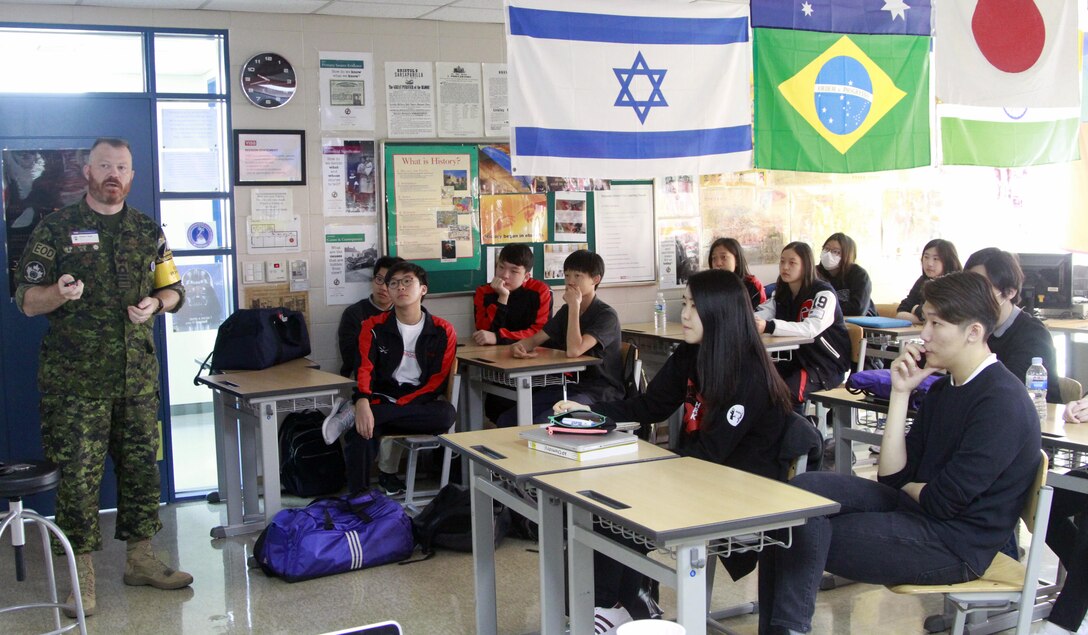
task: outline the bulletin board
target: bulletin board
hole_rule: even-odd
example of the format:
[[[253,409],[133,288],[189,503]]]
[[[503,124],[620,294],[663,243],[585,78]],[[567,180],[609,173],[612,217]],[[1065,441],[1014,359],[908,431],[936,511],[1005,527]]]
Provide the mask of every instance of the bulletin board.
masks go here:
[[[509,170],[509,146],[501,143],[460,143],[440,144],[387,142],[383,144],[385,192],[385,231],[388,253],[416,262],[428,271],[429,294],[470,293],[490,280],[494,258],[487,255],[508,243],[524,243],[533,247],[535,258],[533,277],[552,285],[562,284],[561,261],[569,252],[582,247],[598,250],[596,221],[598,195],[614,215],[623,214],[624,225],[640,228],[643,241],[609,241],[613,253],[606,256],[605,284],[655,281],[652,194],[652,181],[615,182],[547,177],[514,177]],[[458,242],[454,259],[433,249],[434,239],[452,240],[470,234],[474,253],[469,257],[467,247]],[[641,195],[641,187],[650,192],[649,208],[625,214],[623,193],[629,190]],[[609,277],[609,272],[631,270],[630,262],[643,262],[643,266],[621,280]],[[465,182],[460,181],[462,165],[468,165]],[[411,207],[408,220],[398,214]]]

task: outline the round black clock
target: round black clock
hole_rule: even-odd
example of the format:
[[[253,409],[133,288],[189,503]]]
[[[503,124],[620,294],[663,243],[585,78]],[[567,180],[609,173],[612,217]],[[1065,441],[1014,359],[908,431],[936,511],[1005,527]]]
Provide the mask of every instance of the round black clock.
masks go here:
[[[295,94],[297,86],[296,75],[290,62],[280,55],[273,53],[261,53],[254,56],[243,65],[241,72],[241,84],[244,93],[251,103],[262,108],[277,108],[286,104]]]

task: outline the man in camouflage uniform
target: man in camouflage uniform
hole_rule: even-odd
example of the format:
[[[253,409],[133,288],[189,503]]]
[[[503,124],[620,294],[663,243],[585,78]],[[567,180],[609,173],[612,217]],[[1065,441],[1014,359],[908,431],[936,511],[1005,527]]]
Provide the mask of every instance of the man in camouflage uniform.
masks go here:
[[[18,269],[17,305],[27,316],[46,315],[50,324],[41,346],[39,375],[43,445],[47,458],[61,467],[56,519],[74,545],[85,614],[95,610],[94,577],[91,552],[102,548],[97,506],[106,453],[113,457],[118,481],[118,508],[115,538],[129,542],[124,583],[167,589],[183,588],[193,581],[189,574],[171,569],[152,553],[149,539],[162,528],[158,515],[160,480],[156,458],[158,447],[158,364],[152,340],[153,316],[180,308],[185,294],[162,231],[154,221],[124,203],[134,176],[130,146],[122,139],[104,138],[95,141],[83,170],[89,188],[84,199],[45,218],[32,233]]]

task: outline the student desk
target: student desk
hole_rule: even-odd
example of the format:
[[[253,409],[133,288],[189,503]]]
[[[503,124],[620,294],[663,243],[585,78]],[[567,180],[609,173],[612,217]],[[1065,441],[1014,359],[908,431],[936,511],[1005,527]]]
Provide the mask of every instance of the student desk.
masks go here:
[[[1051,456],[1051,467],[1047,481],[1052,486],[1088,494],[1088,479],[1067,476],[1066,472],[1071,469],[1088,467],[1088,423],[1068,423],[1063,420],[1065,405],[1048,404],[1048,416],[1042,427],[1042,445],[1048,449]]]
[[[483,423],[483,394],[490,393],[515,399],[517,404],[517,420],[519,426],[532,424],[532,387],[563,384],[565,374],[581,372],[588,367],[602,363],[601,359],[586,355],[570,358],[565,351],[541,347],[535,348],[536,358],[515,359],[510,352],[511,345],[493,346],[458,346],[457,357],[460,367],[468,376],[467,423],[462,419],[463,427],[469,429],[480,429]]]
[[[600,552],[677,589],[678,619],[690,635],[705,634],[707,616],[705,575],[708,559],[718,554],[777,545],[786,547],[793,538],[778,541],[767,532],[801,525],[810,517],[833,513],[840,509],[837,503],[780,482],[688,456],[672,460],[645,462],[535,476],[529,480],[542,493],[559,498],[568,508],[567,530],[570,585],[569,596],[571,633],[593,633],[593,552]],[[666,565],[594,531],[595,524],[666,553],[672,562]],[[559,558],[561,543],[541,544],[541,561]]]
[[[639,348],[640,357],[646,361],[657,361],[656,365],[651,364],[655,370],[660,367],[676,345],[683,342],[683,327],[678,323],[667,323],[666,328],[662,330],[655,330],[653,323],[634,323],[621,326],[621,335],[623,340],[633,343]],[[789,359],[789,353],[803,345],[812,343],[814,339],[800,336],[778,336],[763,334],[761,338],[768,352],[774,360]],[[649,356],[651,360],[645,360]]]
[[[1088,336],[1088,320],[1068,319],[1047,319],[1043,323],[1051,333],[1058,334],[1064,338],[1066,354],[1066,376],[1073,377],[1079,368],[1077,363],[1076,348],[1074,336],[1079,334]]]
[[[558,472],[576,470],[591,472],[602,466],[676,458],[675,454],[641,440],[636,441],[638,448],[636,452],[589,461],[580,462],[529,449],[526,441],[518,436],[524,429],[519,426],[440,435],[440,442],[465,456],[470,463],[470,475],[476,602],[476,632],[489,635],[497,632],[493,501],[501,502],[515,512],[538,523],[539,566],[541,607],[541,633],[562,633],[564,629],[564,609],[562,595],[564,590],[562,509],[558,500],[551,496],[541,496],[528,482],[531,477]]]
[[[887,403],[872,401],[859,394],[852,394],[842,386],[829,390],[812,392],[809,398],[814,402],[832,409],[833,433],[835,444],[835,470],[843,474],[852,474],[851,462],[848,458],[852,452],[851,442],[854,441],[879,446],[882,441],[883,430],[868,426],[853,427],[853,412],[867,411],[886,415],[888,411]],[[908,417],[913,416],[914,411],[908,411]]]
[[[212,528],[211,537],[218,538],[260,531],[281,506],[280,499],[278,429],[278,414],[331,406],[334,399],[341,391],[354,385],[351,379],[312,368],[309,361],[303,359],[285,363],[262,370],[233,372],[199,377],[198,381],[213,390],[217,460],[220,499],[225,493],[227,508],[227,525]],[[265,499],[263,513],[259,506],[258,464],[263,464],[264,495]]]
[[[879,358],[893,360],[899,355],[898,346],[899,342],[920,336],[924,325],[913,325],[905,327],[880,327],[862,326],[866,343],[866,357]],[[888,349],[894,347],[892,351]]]

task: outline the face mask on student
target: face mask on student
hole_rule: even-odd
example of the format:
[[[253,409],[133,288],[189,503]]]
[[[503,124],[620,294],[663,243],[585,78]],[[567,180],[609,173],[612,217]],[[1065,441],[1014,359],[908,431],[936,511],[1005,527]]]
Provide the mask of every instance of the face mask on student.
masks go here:
[[[833,270],[838,268],[841,262],[841,256],[825,250],[821,255],[821,265],[828,270]]]

